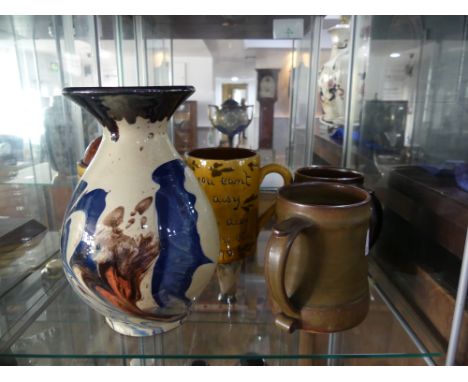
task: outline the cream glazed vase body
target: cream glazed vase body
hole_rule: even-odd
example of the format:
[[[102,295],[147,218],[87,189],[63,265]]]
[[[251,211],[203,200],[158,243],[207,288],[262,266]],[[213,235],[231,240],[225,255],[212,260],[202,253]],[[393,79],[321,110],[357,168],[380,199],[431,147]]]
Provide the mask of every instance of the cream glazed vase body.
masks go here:
[[[170,141],[166,132],[168,120],[180,104],[194,92],[194,87],[91,88],[65,88],[63,94],[93,114],[105,127],[101,144],[74,192],[64,218],[61,241],[61,253],[67,278],[75,291],[87,304],[106,317],[108,324],[119,333],[134,336],[152,335],[168,331],[180,325],[187,316],[193,303],[211,279],[219,252],[219,239],[215,216],[207,199],[192,172],[184,163]]]

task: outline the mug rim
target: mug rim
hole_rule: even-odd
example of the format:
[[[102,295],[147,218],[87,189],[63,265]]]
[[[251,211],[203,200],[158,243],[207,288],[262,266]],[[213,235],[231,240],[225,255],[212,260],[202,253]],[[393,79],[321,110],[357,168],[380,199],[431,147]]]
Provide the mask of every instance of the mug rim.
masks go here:
[[[318,209],[344,209],[360,207],[371,202],[371,197],[369,192],[360,187],[350,184],[344,184],[340,183],[312,181],[313,182],[292,183],[281,187],[278,191],[278,199],[281,199],[288,203],[302,207]],[[347,189],[352,191],[355,195],[359,194],[366,197],[362,200],[354,203],[330,205],[318,204],[302,203],[287,196],[285,192],[291,189],[300,188],[306,188],[309,187],[319,187],[336,190],[341,189]]]
[[[309,166],[304,166],[299,168],[295,170],[295,175],[298,174],[302,176],[310,179],[310,181],[325,182],[345,182],[360,181],[364,181],[364,175],[356,170],[350,169],[343,167],[332,166],[320,165],[311,165]],[[307,170],[330,170],[344,175],[346,174],[353,175],[346,177],[347,176],[332,178],[325,176],[317,176],[306,174],[300,171],[305,171]]]
[[[186,153],[186,156],[194,158],[201,160],[211,160],[222,161],[239,160],[252,158],[258,155],[255,151],[248,149],[244,148],[226,147],[208,147],[204,148],[200,148],[194,149]],[[222,157],[227,154],[231,154],[233,156]]]

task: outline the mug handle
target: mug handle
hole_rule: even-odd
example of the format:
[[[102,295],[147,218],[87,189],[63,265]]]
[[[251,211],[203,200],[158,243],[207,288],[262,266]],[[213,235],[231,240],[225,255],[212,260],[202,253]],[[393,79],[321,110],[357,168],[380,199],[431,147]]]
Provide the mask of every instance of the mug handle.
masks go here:
[[[265,250],[265,277],[267,287],[271,294],[272,299],[277,303],[281,311],[275,318],[275,324],[281,328],[291,333],[297,328],[297,321],[300,317],[300,313],[290,302],[286,292],[285,283],[285,273],[288,256],[292,245],[297,236],[305,229],[313,227],[315,223],[302,217],[292,217],[275,225],[273,229]]]
[[[259,183],[261,184],[267,174],[272,173],[278,173],[283,179],[285,185],[291,184],[293,178],[291,172],[284,166],[276,163],[272,163],[264,166],[260,170],[260,179]],[[258,224],[257,231],[258,233],[261,229],[269,220],[274,214],[275,210],[275,204],[273,204],[268,208],[260,215],[258,219]]]
[[[369,232],[369,248],[372,248],[379,236],[381,231],[383,218],[383,210],[382,205],[378,198],[373,190],[369,189],[364,189],[369,193],[371,197],[372,210],[371,214],[371,218]]]

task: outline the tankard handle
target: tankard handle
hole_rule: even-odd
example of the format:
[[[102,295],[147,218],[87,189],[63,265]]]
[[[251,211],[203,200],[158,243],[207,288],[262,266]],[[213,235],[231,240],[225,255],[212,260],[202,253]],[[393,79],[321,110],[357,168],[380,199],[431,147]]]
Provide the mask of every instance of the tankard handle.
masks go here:
[[[372,248],[379,236],[381,231],[383,218],[383,209],[381,203],[373,190],[365,188],[366,191],[370,194],[371,198],[371,202],[372,208],[370,225],[369,232],[369,248]]]
[[[278,314],[275,320],[276,325],[285,330],[292,332],[296,329],[297,321],[300,317],[300,312],[290,302],[286,292],[285,281],[285,273],[288,256],[292,245],[297,236],[305,229],[312,227],[315,224],[311,221],[300,217],[293,217],[276,224],[273,228],[272,233],[267,243],[265,254],[265,272],[266,284],[271,294],[272,299],[277,303],[282,313]]]
[[[261,184],[265,177],[267,175],[271,173],[278,173],[283,179],[285,185],[292,183],[293,178],[291,173],[288,168],[279,164],[274,163],[263,166],[260,170],[260,179],[259,183]],[[273,204],[263,212],[258,218],[258,222],[257,233],[260,231],[274,214],[275,210],[275,204]]]

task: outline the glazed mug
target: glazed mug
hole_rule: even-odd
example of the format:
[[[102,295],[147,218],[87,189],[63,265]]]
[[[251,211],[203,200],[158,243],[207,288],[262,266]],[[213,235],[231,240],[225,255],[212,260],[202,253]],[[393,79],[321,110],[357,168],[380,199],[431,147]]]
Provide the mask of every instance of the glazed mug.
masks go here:
[[[367,236],[371,214],[371,195],[365,190],[356,186],[333,183],[317,182],[292,184],[282,187],[278,192],[276,207],[277,223],[273,228],[265,250],[265,272],[266,284],[276,317],[276,325],[290,332],[299,329],[309,332],[331,333],[348,329],[362,322],[366,316],[369,308],[369,298],[367,252]]]
[[[274,206],[272,206],[261,215],[258,215],[260,184],[268,173],[277,173],[281,175],[286,185],[292,182],[292,175],[286,167],[278,164],[271,164],[261,167],[260,156],[254,151],[242,148],[215,147],[198,149],[193,150],[187,154],[186,161],[202,186],[210,201],[215,212],[221,239],[221,245],[218,263],[225,264],[240,260],[255,253],[258,233],[274,212]]]
[[[298,168],[294,174],[294,183],[309,182],[337,182],[337,183],[354,185],[361,188],[364,188],[364,174],[357,171],[345,168],[317,165]],[[370,194],[372,202],[372,215],[369,236],[369,246],[372,248],[379,236],[382,227],[383,211],[382,206],[374,191],[369,189],[365,188]]]
[[[242,148],[216,147],[197,149],[186,154],[187,165],[191,168],[205,192],[213,208],[217,221],[220,238],[220,250],[217,271],[221,291],[219,299],[224,302],[233,302],[235,298],[236,283],[240,270],[241,260],[255,254],[258,232],[268,221],[274,213],[273,205],[259,216],[259,199],[260,185],[267,174],[276,173],[281,175],[286,185],[292,182],[292,175],[286,167],[278,164],[269,164],[261,167],[260,156],[254,151]]]

